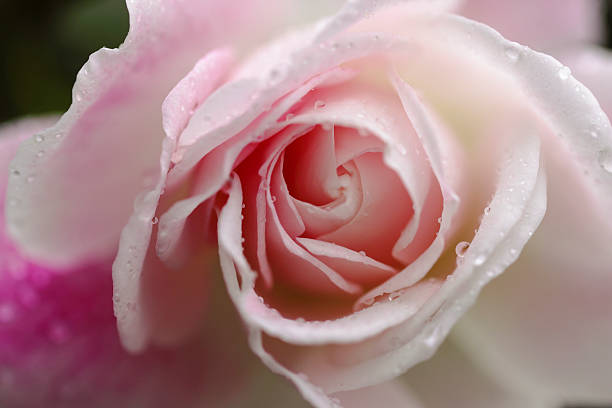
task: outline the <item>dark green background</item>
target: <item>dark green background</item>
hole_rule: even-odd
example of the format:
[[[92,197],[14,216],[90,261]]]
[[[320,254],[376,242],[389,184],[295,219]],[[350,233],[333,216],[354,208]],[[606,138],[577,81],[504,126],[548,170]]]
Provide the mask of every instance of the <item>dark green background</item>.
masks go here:
[[[0,92],[0,122],[23,115],[54,111],[61,112],[66,110],[70,103],[72,85],[76,74],[91,53],[102,47],[116,47],[121,43],[127,32],[128,26],[128,17],[124,0],[0,0],[0,84],[3,88]],[[608,30],[606,44],[612,46],[612,0],[606,0],[602,12],[602,18],[606,18]]]

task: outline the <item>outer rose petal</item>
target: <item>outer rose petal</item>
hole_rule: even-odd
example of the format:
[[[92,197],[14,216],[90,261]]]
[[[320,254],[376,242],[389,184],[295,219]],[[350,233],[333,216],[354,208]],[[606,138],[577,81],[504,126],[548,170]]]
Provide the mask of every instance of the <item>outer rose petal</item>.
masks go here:
[[[460,324],[457,333],[468,349],[474,352],[472,357],[503,381],[522,392],[560,405],[564,403],[607,404],[612,403],[612,389],[609,382],[612,377],[612,355],[609,350],[612,339],[612,258],[610,250],[612,239],[609,208],[598,205],[603,197],[593,195],[583,181],[583,171],[570,161],[566,152],[557,145],[551,143],[546,151],[549,168],[549,210],[540,228],[527,246],[524,254],[514,266],[483,292],[475,307]],[[565,60],[574,68],[576,76],[590,85],[600,100],[605,111],[612,113],[612,90],[609,79],[612,75],[612,58],[608,52],[592,50],[568,56]],[[609,135],[592,128],[593,134],[584,137],[610,139]]]
[[[19,253],[5,234],[4,217],[4,194],[8,177],[17,177],[8,166],[16,151],[20,141],[57,122],[57,116],[27,118],[0,126],[0,406],[26,408],[47,407],[78,408],[82,407],[105,408],[110,406],[159,408],[171,406],[192,407],[222,405],[241,399],[266,404],[266,398],[239,394],[250,386],[248,377],[242,376],[247,370],[253,374],[266,369],[258,362],[249,362],[250,353],[241,340],[242,332],[238,320],[222,289],[217,288],[218,297],[211,302],[218,319],[223,319],[223,325],[217,328],[213,322],[192,342],[172,351],[155,349],[139,356],[129,355],[120,345],[112,309],[112,286],[109,261],[99,265],[82,266],[72,269],[53,269],[31,262]],[[219,390],[225,390],[227,397],[220,397]]]
[[[304,15],[287,18],[286,12],[292,8],[290,2],[259,1],[127,0],[130,16],[130,30],[123,44],[117,49],[102,49],[93,54],[78,74],[73,90],[73,104],[56,125],[44,132],[40,143],[28,142],[20,150],[14,164],[24,175],[23,180],[11,180],[8,194],[22,203],[8,213],[9,233],[29,255],[59,266],[68,266],[86,260],[101,259],[112,254],[116,249],[119,235],[132,210],[134,200],[139,193],[155,181],[164,133],[162,128],[161,109],[162,102],[170,90],[198,59],[213,47],[229,44],[241,49]],[[30,184],[26,180],[28,176],[36,177]],[[321,11],[330,9],[327,4]]]
[[[53,116],[43,117],[27,118],[12,122],[6,123],[0,126],[0,228],[2,232],[0,235],[4,240],[5,218],[5,195],[9,177],[18,177],[22,175],[18,170],[14,169],[9,170],[9,166],[17,151],[19,144],[24,140],[52,125],[57,121],[58,117],[54,115]],[[18,201],[11,201],[10,205],[18,205]]]
[[[507,38],[528,45],[537,49],[544,49],[556,46],[566,46],[571,43],[597,41],[602,36],[601,17],[601,2],[597,0],[578,1],[574,0],[518,0],[508,1],[472,0],[464,0],[462,6],[458,12],[470,18],[484,23],[494,28]]]

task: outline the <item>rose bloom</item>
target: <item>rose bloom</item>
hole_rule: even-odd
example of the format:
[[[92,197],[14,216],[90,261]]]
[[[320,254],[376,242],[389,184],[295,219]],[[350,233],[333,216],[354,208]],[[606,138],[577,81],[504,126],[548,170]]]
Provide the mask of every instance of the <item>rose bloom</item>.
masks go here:
[[[565,403],[612,403],[612,337],[612,131],[610,127],[612,59],[608,53],[580,44],[597,38],[597,2],[531,2],[350,0],[344,3],[130,0],[130,31],[122,47],[95,52],[77,75],[71,108],[61,117],[27,118],[0,128],[0,193],[6,197],[0,244],[0,405],[10,407],[299,406],[396,407],[559,407]],[[507,37],[555,54],[560,60],[510,40],[477,19],[489,23]],[[444,344],[451,329],[475,302]]]

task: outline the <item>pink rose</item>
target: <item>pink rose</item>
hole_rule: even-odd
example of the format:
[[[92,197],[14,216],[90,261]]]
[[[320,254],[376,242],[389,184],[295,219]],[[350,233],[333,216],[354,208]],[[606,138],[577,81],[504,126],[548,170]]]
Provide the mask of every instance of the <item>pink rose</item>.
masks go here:
[[[602,283],[591,292],[585,278],[560,278],[553,302],[548,303],[541,275],[558,268],[551,247],[563,252],[594,236],[608,243],[612,224],[605,214],[612,206],[612,133],[609,120],[592,93],[555,59],[508,40],[486,25],[448,13],[459,10],[489,18],[485,8],[449,1],[350,0],[329,16],[295,29],[280,6],[254,2],[129,2],[131,28],[124,44],[117,50],[99,50],[78,74],[71,108],[56,124],[23,143],[11,166],[6,208],[8,233],[26,256],[51,269],[78,270],[84,265],[113,263],[114,309],[122,345],[131,352],[202,342],[216,346],[215,336],[232,326],[211,300],[220,294],[215,282],[222,276],[232,302],[245,325],[250,349],[274,372],[289,378],[307,401],[316,406],[374,404],[385,396],[399,406],[417,403],[407,389],[389,381],[431,356],[488,282],[515,262],[526,244],[533,241],[517,266],[533,285],[495,294],[493,284],[455,334],[465,350],[478,349],[475,358],[508,388],[540,401],[606,400],[611,397],[605,383],[581,381],[569,374],[557,376],[555,363],[573,346],[585,351],[577,359],[567,358],[566,367],[595,365],[612,333],[602,327],[598,311],[610,318],[609,281],[610,259],[603,244],[570,256],[561,266],[584,265],[583,254]],[[593,294],[592,307],[576,296],[576,317],[600,347],[577,346],[586,335],[565,344],[540,333],[543,319],[560,331],[559,299],[568,299],[568,280]],[[430,365],[410,371],[411,383],[422,401],[432,394],[422,380],[462,359],[460,352],[444,350]],[[577,226],[571,223],[576,208],[586,210]],[[583,79],[598,86],[587,65]],[[610,363],[595,372],[605,379]],[[579,207],[567,204],[568,196],[581,201]],[[534,235],[549,204],[543,227]],[[560,226],[568,241],[555,235]],[[535,355],[523,353],[532,344]],[[543,361],[540,371],[530,366]],[[520,303],[523,294],[533,301]]]

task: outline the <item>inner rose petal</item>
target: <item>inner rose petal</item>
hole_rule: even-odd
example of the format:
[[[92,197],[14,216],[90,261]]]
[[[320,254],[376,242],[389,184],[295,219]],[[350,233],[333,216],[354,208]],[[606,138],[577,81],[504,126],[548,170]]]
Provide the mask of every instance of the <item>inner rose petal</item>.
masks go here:
[[[344,246],[355,251],[364,251],[371,257],[379,261],[392,265],[398,263],[392,256],[392,250],[402,231],[411,219],[413,213],[411,197],[405,189],[396,173],[384,164],[381,153],[369,152],[354,159],[354,163],[359,171],[362,183],[363,195],[363,203],[358,213],[350,222],[333,232],[320,236],[319,239]]]

